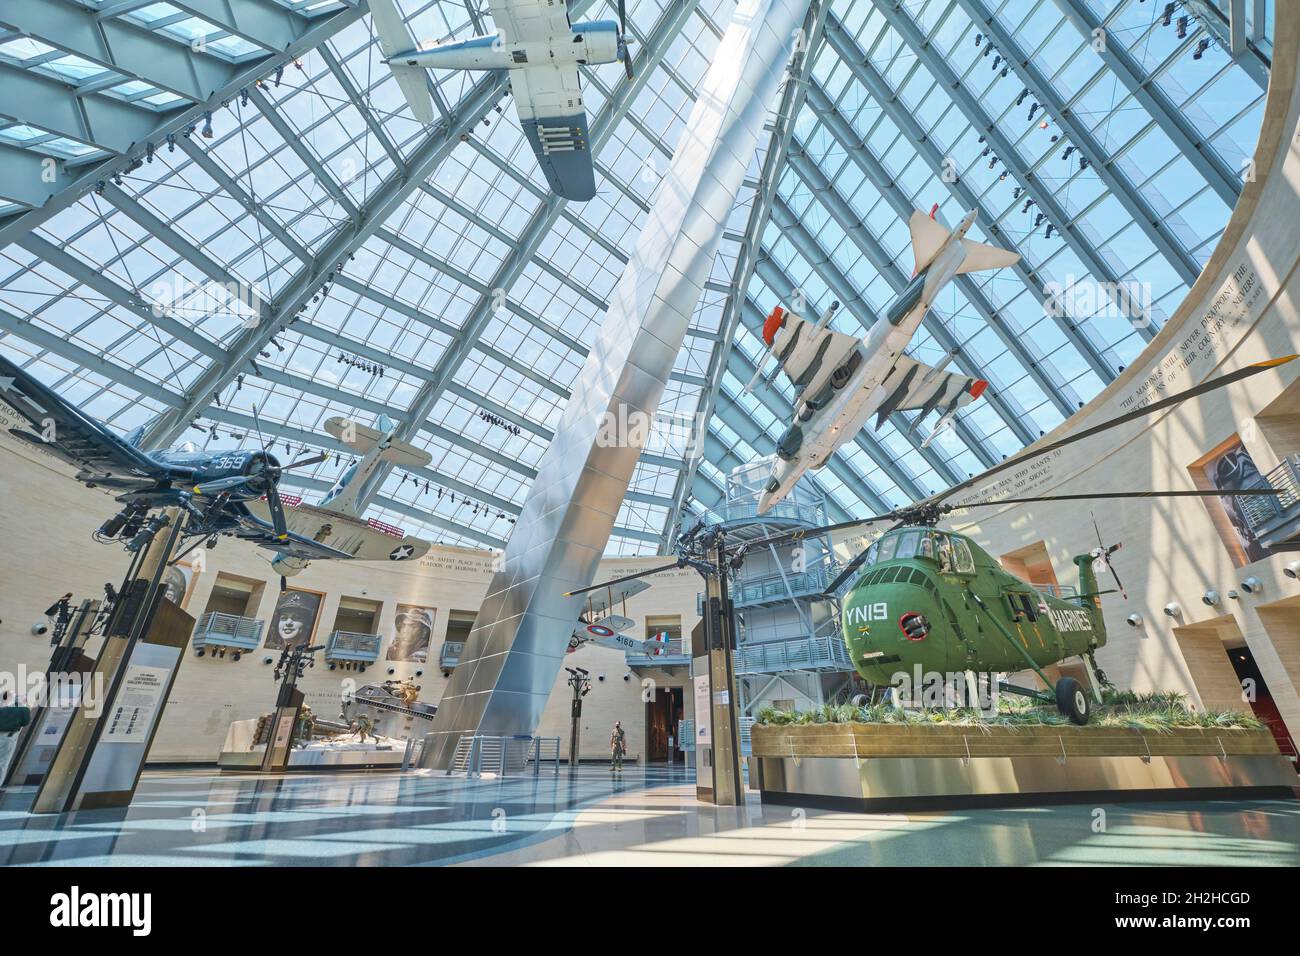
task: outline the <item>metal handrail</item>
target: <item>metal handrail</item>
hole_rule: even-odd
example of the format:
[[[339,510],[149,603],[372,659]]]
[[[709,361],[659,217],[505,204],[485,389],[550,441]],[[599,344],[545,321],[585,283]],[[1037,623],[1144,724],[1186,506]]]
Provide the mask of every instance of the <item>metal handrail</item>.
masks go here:
[[[1233,496],[1242,511],[1247,522],[1253,530],[1282,514],[1300,500],[1300,454],[1287,457],[1264,477],[1267,486],[1282,492],[1278,495],[1251,495],[1247,493]]]
[[[209,611],[201,616],[195,628],[195,633],[213,634],[256,640],[260,639],[264,623],[261,619],[244,617],[223,612]]]
[[[774,574],[737,582],[732,591],[732,597],[737,606],[810,594],[820,594],[832,579],[831,572],[833,568],[827,567],[786,574]]]
[[[372,660],[377,660],[381,638],[378,634],[335,630],[329,636],[326,647],[326,658],[339,653],[345,653],[365,656]]]
[[[782,671],[823,670],[831,669],[848,671],[854,669],[842,639],[838,636],[806,637],[791,640],[745,643],[736,650],[736,673],[777,673]]]

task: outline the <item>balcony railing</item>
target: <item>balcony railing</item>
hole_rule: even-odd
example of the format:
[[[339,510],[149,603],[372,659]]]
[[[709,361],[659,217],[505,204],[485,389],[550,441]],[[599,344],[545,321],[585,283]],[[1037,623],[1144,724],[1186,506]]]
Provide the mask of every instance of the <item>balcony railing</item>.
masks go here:
[[[378,660],[381,637],[376,634],[334,630],[327,639],[325,659],[357,661],[370,663]]]
[[[455,668],[459,662],[459,658],[465,646],[465,642],[461,642],[445,641],[439,653],[439,665],[445,672]]]
[[[1300,500],[1300,455],[1293,455],[1285,459],[1264,477],[1267,485],[1280,491],[1280,495],[1259,495],[1241,494],[1234,497],[1252,531],[1264,539],[1268,531],[1275,531],[1280,523],[1289,524],[1296,516],[1293,509]]]
[[[263,621],[222,612],[209,611],[201,616],[194,629],[192,643],[195,648],[212,647],[225,647],[240,650],[252,650],[259,645],[264,625]]]
[[[735,669],[737,674],[777,673],[788,671],[850,671],[854,669],[842,639],[837,636],[795,638],[791,640],[749,643],[739,646],[735,656]]]
[[[747,607],[776,603],[793,598],[820,595],[833,578],[829,569],[822,568],[801,572],[771,575],[738,581],[732,589],[731,596],[737,607]]]

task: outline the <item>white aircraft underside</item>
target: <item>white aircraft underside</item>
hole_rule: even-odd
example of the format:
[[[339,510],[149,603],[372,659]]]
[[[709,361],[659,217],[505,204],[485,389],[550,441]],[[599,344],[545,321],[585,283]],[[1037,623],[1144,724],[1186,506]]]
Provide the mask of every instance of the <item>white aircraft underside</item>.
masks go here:
[[[380,40],[382,52],[417,120],[429,125],[436,121],[426,75],[428,69],[507,70],[520,123],[552,191],[568,200],[585,201],[595,196],[595,181],[578,66],[612,63],[629,57],[620,24],[611,20],[570,24],[565,0],[489,0],[489,11],[497,33],[419,47],[391,0],[371,0],[370,9]]]
[[[973,209],[953,232],[923,213],[915,211],[909,224],[916,263],[913,280],[862,340],[827,328],[836,304],[815,324],[777,307],[764,325],[762,338],[797,391],[794,420],[780,441],[770,477],[758,499],[758,512],[765,513],[788,494],[806,470],[824,466],[834,452],[876,416],[877,429],[894,411],[918,410],[913,427],[935,410],[940,420],[922,444],[926,446],[951,420],[958,409],[980,397],[988,382],[958,373],[943,371],[948,359],[933,368],[903,353],[939,292],[958,274],[1013,265],[1019,254],[964,239],[976,215]]]

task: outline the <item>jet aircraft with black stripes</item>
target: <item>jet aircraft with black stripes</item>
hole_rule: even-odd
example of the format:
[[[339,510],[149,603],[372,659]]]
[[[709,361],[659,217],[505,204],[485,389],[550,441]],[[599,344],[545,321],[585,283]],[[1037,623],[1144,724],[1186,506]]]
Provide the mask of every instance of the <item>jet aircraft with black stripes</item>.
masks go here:
[[[758,513],[766,513],[789,493],[805,470],[822,468],[840,446],[855,436],[875,414],[877,428],[895,411],[916,411],[912,429],[933,412],[939,416],[932,432],[922,443],[924,448],[950,423],[957,410],[979,398],[989,384],[984,380],[944,370],[952,356],[931,367],[904,353],[939,292],[957,275],[1009,267],[1018,262],[1019,254],[965,238],[978,213],[971,209],[954,231],[937,221],[937,203],[928,215],[916,210],[909,221],[915,262],[914,277],[882,317],[861,339],[829,328],[840,303],[833,303],[815,324],[778,305],[763,323],[762,336],[768,349],[746,391],[756,385],[768,357],[774,355],[796,391],[793,421],[779,440],[770,476],[758,498]]]

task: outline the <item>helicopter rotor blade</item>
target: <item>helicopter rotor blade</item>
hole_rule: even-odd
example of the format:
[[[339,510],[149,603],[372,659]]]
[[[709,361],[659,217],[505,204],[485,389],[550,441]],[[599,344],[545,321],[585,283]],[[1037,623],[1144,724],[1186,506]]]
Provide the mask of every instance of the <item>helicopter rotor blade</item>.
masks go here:
[[[870,546],[859,552],[841,571],[836,577],[822,592],[824,596],[833,596],[847,579],[853,576],[865,560],[870,551]]]
[[[1256,363],[1207,381],[1091,427],[1083,429],[1056,441],[1009,457],[981,473],[954,485],[927,500],[930,503],[937,503],[966,488],[979,484],[990,476],[1073,443],[1135,420],[1290,362],[1300,356],[1293,354]]]
[[[674,561],[674,562],[633,574],[620,577],[574,590],[569,592],[565,592],[564,597],[575,596],[598,590],[622,583],[642,578],[666,571],[679,568],[684,565],[685,561]]]
[[[1287,492],[1281,489],[1269,488],[1244,488],[1240,489],[1189,489],[1165,490],[1110,491],[1032,496],[970,501],[945,507],[952,512],[972,507],[987,507],[1010,504],[1068,501],[1155,498],[1214,497],[1241,495],[1277,497]]]

